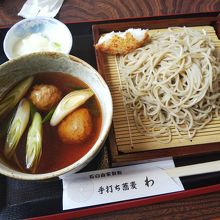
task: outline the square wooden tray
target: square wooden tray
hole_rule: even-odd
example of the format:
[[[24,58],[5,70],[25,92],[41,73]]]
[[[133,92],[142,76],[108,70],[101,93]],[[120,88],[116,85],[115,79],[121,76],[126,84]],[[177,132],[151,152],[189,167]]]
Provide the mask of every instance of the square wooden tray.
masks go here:
[[[113,115],[113,122],[111,130],[109,136],[110,154],[111,158],[112,166],[124,165],[127,164],[136,163],[142,161],[142,162],[149,159],[165,157],[171,156],[176,157],[180,157],[188,155],[200,154],[220,151],[220,145],[218,141],[218,137],[220,130],[217,133],[215,141],[205,141],[201,142],[199,139],[191,144],[181,144],[177,147],[173,145],[162,146],[143,151],[143,149],[138,151],[137,148],[134,152],[130,151],[122,150],[121,149],[118,143],[118,125],[116,125],[116,120]],[[217,36],[215,40],[220,37],[220,17],[215,15],[204,15],[200,17],[171,18],[173,17],[157,20],[159,19],[144,19],[139,21],[131,22],[122,22],[103,24],[93,25],[93,34],[94,44],[96,44],[101,35],[113,31],[123,31],[129,28],[146,28],[150,30],[172,27],[180,26],[193,27],[206,26],[207,30],[212,29],[215,31]],[[109,65],[114,67],[114,64],[112,64],[116,59],[112,56],[108,56],[98,51],[95,51],[96,55],[97,64],[98,70],[105,79],[109,85],[111,92],[115,92],[112,88],[117,85],[115,84],[112,86],[108,71]],[[117,115],[117,110],[115,110],[114,114]],[[113,94],[113,104],[115,98]],[[216,143],[209,143],[214,142]],[[114,109],[114,103],[113,106]]]
[[[107,212],[112,212],[120,210],[129,209],[136,207],[149,205],[155,203],[170,201],[197,195],[219,191],[220,190],[219,177],[219,172],[206,175],[193,176],[183,180],[186,190],[181,192],[174,193],[163,195],[150,197],[134,200],[125,201],[121,202],[66,211],[62,211],[62,185],[59,180],[50,182],[29,182],[11,179],[1,176],[1,182],[0,207],[2,213],[6,207],[7,209],[6,213],[8,218],[15,216],[24,216],[20,218],[33,217],[32,219],[58,219],[67,219],[80,218],[97,214],[101,215]],[[94,49],[92,45],[91,26],[93,22],[88,23],[72,24],[67,24],[73,35],[73,40],[78,43],[73,45],[71,53],[83,59],[95,67],[95,58]],[[216,160],[220,160],[220,155],[211,153],[210,156],[199,157],[180,158],[175,161],[177,167],[180,166]],[[116,165],[119,163],[126,163],[133,162],[136,160],[140,160],[140,154],[124,155],[117,151],[117,148],[110,148],[111,153],[115,153],[111,150],[116,150],[116,154],[112,157]],[[108,157],[107,153],[101,153],[97,158],[88,165],[88,170],[108,168]],[[0,46],[0,63],[7,61],[2,49]],[[202,15],[202,17],[213,17],[213,21],[215,24],[217,13],[215,12],[208,15]],[[1,29],[0,39],[3,39],[8,29]],[[162,18],[154,17],[146,19],[148,20],[156,21]],[[28,195],[22,196],[26,189],[30,189]],[[101,159],[105,164],[99,164]],[[173,20],[178,16],[171,16]],[[11,205],[5,207],[6,203]],[[197,14],[192,16],[201,16]],[[114,140],[108,139],[114,143]],[[42,216],[35,218],[33,216]],[[7,219],[6,217],[2,219]]]

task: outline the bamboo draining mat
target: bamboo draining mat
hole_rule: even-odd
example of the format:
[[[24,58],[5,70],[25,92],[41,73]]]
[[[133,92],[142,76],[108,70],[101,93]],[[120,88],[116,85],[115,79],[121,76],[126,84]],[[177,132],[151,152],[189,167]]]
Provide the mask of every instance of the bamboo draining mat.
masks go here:
[[[146,135],[141,134],[137,129],[132,115],[132,112],[127,109],[124,103],[122,93],[121,87],[120,74],[118,68],[117,56],[104,55],[104,67],[107,84],[108,84],[112,95],[113,101],[113,120],[115,136],[118,151],[125,153],[138,152],[151,150],[162,149],[177,147],[194,145],[203,144],[209,143],[220,142],[220,120],[214,118],[211,122],[198,132],[192,141],[185,139],[178,135],[176,131],[171,128],[172,137],[172,141],[168,144],[157,141],[153,138]],[[220,41],[217,36],[213,27],[209,26],[201,26],[197,27],[192,27],[193,29],[200,30],[204,29],[207,33],[212,39],[216,47],[218,55],[220,52]],[[149,32],[150,36],[152,33],[166,31],[167,29],[156,29],[154,30],[150,30]],[[161,142],[165,138],[161,137]]]

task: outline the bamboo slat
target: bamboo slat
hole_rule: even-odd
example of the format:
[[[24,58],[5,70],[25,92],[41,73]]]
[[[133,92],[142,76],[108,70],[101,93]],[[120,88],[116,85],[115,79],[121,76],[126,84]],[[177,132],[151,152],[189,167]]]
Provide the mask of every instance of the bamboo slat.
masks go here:
[[[171,148],[177,147],[194,145],[220,142],[220,120],[215,118],[207,125],[202,129],[198,131],[196,135],[192,140],[186,139],[179,135],[175,129],[171,128],[172,139],[170,143],[165,143],[167,138],[161,136],[158,141],[138,130],[135,124],[132,113],[129,109],[126,108],[123,98],[121,87],[120,72],[119,74],[117,58],[116,56],[105,55],[104,58],[105,72],[106,80],[111,92],[113,100],[113,119],[116,142],[119,151],[125,153],[138,152],[152,150]],[[217,53],[220,52],[220,41],[217,36],[213,27],[209,26],[199,26],[191,28],[198,30],[204,29],[211,38],[215,45],[217,49]],[[149,33],[150,35],[156,32],[162,32],[168,29],[158,29],[156,30],[150,30]],[[144,124],[149,124],[149,122],[145,120]]]

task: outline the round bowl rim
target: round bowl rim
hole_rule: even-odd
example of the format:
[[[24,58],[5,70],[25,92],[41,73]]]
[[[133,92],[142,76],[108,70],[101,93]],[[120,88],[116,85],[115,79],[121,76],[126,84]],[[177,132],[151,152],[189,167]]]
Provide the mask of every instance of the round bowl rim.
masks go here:
[[[65,51],[65,54],[69,54],[72,48],[73,42],[73,38],[71,32],[67,26],[66,24],[55,18],[48,17],[44,16],[37,16],[39,17],[26,18],[19,21],[12,25],[7,32],[4,38],[3,43],[3,49],[6,56],[9,60],[13,59],[17,59],[14,57],[9,55],[9,53],[6,45],[11,33],[17,26],[30,20],[39,20],[44,19],[54,21],[64,27],[65,30],[68,34],[70,38],[70,45],[69,49]],[[28,55],[30,54],[25,54]],[[49,52],[48,50],[47,52]]]
[[[53,178],[61,176],[72,171],[74,173],[78,171],[82,168],[86,166],[98,153],[101,149],[108,135],[109,131],[111,127],[113,112],[113,106],[112,97],[109,88],[106,83],[105,81],[96,69],[95,69],[89,64],[83,60],[73,55],[68,55],[63,53],[55,52],[37,52],[30,54],[26,55],[7,61],[4,63],[0,65],[0,67],[4,65],[8,65],[11,63],[23,58],[31,56],[52,56],[56,55],[60,56],[64,56],[76,62],[78,62],[90,69],[98,78],[100,82],[104,87],[109,96],[111,105],[107,108],[109,112],[108,112],[105,124],[105,126],[103,126],[102,136],[99,136],[95,143],[87,153],[81,158],[77,161],[68,166],[63,168],[56,171],[40,174],[34,174],[24,173],[20,171],[16,171],[16,174],[12,171],[8,171],[3,168],[0,167],[0,173],[4,175],[15,179],[26,180],[44,180]]]

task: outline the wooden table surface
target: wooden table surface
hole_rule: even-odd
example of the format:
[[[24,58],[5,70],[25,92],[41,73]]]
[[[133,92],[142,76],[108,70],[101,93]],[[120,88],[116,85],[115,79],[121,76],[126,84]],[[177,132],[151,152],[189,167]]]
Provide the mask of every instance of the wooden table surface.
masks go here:
[[[91,20],[96,21],[101,20],[142,17],[178,14],[192,13],[207,12],[220,11],[220,0],[65,0],[63,5],[57,17],[59,19],[64,22],[83,22]],[[81,218],[84,219],[102,219],[106,220],[121,219],[182,219],[211,219],[220,217],[220,192],[212,193],[179,200],[150,205],[113,212],[109,212],[105,214]],[[0,26],[5,25],[10,25],[22,19],[16,15],[20,9],[26,0],[0,0]]]

